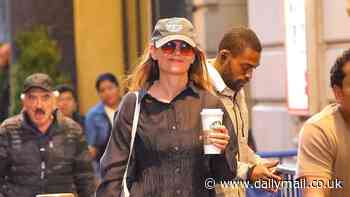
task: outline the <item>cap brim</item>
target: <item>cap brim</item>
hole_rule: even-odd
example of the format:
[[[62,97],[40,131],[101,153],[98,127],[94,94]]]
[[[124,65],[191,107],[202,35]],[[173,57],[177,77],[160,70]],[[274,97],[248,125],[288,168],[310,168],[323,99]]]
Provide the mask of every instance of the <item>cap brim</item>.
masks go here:
[[[31,86],[26,88],[23,90],[23,93],[26,93],[30,90],[34,88],[38,88],[49,92],[53,91],[45,87],[39,86]]]
[[[165,44],[166,43],[170,41],[176,40],[180,40],[185,42],[192,46],[192,47],[196,47],[196,43],[190,38],[186,36],[182,35],[171,35],[167,36],[163,38],[156,41],[155,42],[155,47],[158,48]]]

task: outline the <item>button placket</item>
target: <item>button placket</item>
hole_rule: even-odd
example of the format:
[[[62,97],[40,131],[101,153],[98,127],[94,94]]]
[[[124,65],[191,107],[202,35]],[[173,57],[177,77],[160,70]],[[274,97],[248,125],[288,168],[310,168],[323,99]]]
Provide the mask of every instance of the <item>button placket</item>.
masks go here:
[[[169,126],[170,132],[174,133],[175,131],[176,133],[177,127],[177,119],[175,107],[174,105],[176,104],[172,103],[170,105],[170,116],[171,118],[169,120]]]
[[[179,147],[178,146],[174,146],[173,149],[175,152],[179,151]]]
[[[176,192],[177,195],[180,195],[181,194],[181,190],[179,189],[177,189]]]

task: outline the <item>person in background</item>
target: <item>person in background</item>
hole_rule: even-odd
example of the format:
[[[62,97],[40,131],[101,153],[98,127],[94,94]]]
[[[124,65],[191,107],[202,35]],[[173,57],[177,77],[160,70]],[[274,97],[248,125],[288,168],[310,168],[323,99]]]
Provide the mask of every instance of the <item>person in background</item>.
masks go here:
[[[350,81],[350,49],[347,49],[342,55],[337,58],[330,72],[330,83],[337,103],[329,104],[320,112],[311,117],[303,126],[299,135],[299,143],[297,159],[297,167],[296,178],[305,179],[307,184],[313,186],[303,189],[302,193],[304,197],[341,197],[350,196],[350,170],[349,166],[350,152]]]
[[[0,45],[0,123],[8,117],[10,91],[9,82],[9,67],[11,56],[11,47],[9,43],[5,43],[5,44]]]
[[[152,39],[142,61],[135,69],[130,78],[129,91],[139,91],[139,100],[141,105],[135,142],[132,152],[130,148],[131,130],[136,99],[135,94],[129,93],[124,97],[115,121],[116,125],[113,129],[106,151],[101,160],[101,168],[102,181],[96,192],[96,197],[109,197],[120,196],[122,191],[122,182],[130,150],[132,154],[127,173],[130,192],[130,196],[141,197],[147,196],[158,197],[173,197],[177,196],[190,197],[215,197],[215,190],[210,187],[205,188],[205,180],[226,180],[235,178],[236,166],[235,158],[237,147],[237,142],[232,123],[220,100],[209,92],[210,88],[207,75],[205,71],[205,59],[204,54],[198,47],[194,39],[194,28],[190,21],[184,18],[166,18],[158,21],[152,34]],[[216,109],[221,109],[224,113],[223,123],[225,127],[216,128],[207,138],[223,153],[215,155],[205,155],[203,149],[202,126],[200,113],[203,108]]]
[[[80,126],[72,120],[63,116],[55,107],[55,97],[52,86],[52,80],[48,75],[40,73],[36,73],[27,77],[24,82],[23,93],[21,97],[23,105],[23,109],[21,113],[5,120],[0,127],[0,197],[34,197],[40,194],[66,193],[77,194],[77,197],[92,197],[94,192],[94,180],[92,162],[84,136]]]
[[[57,98],[57,106],[64,116],[68,117],[80,124],[84,131],[84,117],[80,115],[79,111],[78,110],[78,105],[77,96],[75,92],[71,86],[64,84],[56,87],[55,89],[59,94]]]
[[[100,98],[100,102],[96,105],[90,109],[86,115],[85,124],[85,132],[89,146],[90,153],[94,160],[95,173],[99,178],[99,162],[101,157],[104,152],[107,145],[110,134],[113,124],[113,119],[118,107],[121,98],[119,84],[117,78],[113,74],[109,73],[103,73],[98,76],[95,85],[98,94]]]
[[[243,87],[251,80],[254,70],[259,66],[262,47],[260,41],[256,35],[251,29],[243,27],[234,27],[225,33],[220,41],[216,58],[207,62],[207,66],[212,85],[214,86],[216,95],[220,97],[230,115],[231,120],[234,124],[239,144],[239,152],[237,156],[238,164],[237,177],[242,180],[256,181],[260,179],[266,180],[271,179],[281,180],[280,177],[274,174],[274,168],[278,163],[278,161],[269,161],[261,158],[248,146],[249,136],[249,116]],[[224,196],[231,196],[238,197],[246,196],[245,186],[239,187],[218,187],[218,192]]]

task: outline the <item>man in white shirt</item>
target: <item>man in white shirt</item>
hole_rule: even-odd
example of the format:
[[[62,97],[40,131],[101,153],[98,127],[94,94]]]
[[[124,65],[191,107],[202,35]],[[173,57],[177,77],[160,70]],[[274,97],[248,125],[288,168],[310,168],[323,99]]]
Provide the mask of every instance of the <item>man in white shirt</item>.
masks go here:
[[[252,181],[273,179],[280,180],[281,178],[273,173],[275,167],[279,161],[268,161],[259,157],[248,145],[248,132],[249,126],[248,113],[243,86],[250,81],[253,72],[259,64],[262,48],[259,39],[253,31],[247,28],[239,27],[233,28],[227,32],[221,40],[218,49],[218,53],[215,59],[211,61],[209,59],[207,66],[208,71],[211,82],[217,94],[221,99],[230,115],[232,121],[235,126],[236,133],[239,144],[239,152],[237,156],[238,164],[237,177],[241,180],[247,180]],[[218,194],[222,196],[245,196],[245,189],[242,184],[241,187],[217,187]]]

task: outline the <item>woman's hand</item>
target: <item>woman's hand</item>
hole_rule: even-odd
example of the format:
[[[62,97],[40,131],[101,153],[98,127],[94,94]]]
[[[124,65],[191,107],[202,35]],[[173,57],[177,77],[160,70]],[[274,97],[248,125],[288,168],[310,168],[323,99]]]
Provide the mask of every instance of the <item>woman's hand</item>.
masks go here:
[[[218,148],[222,150],[222,151],[225,150],[226,147],[229,142],[230,137],[228,134],[228,130],[223,126],[217,128],[215,128],[214,131],[208,132],[210,133],[206,136],[208,139],[208,141]],[[207,133],[205,130],[204,133]]]

